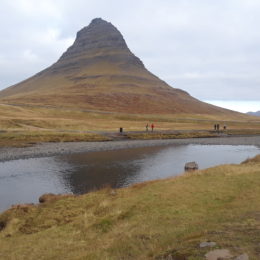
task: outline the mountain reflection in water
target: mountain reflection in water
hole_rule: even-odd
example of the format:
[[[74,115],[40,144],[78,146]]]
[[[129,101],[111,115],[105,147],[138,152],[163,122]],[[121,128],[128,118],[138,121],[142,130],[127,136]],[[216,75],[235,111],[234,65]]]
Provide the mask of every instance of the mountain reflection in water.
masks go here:
[[[199,165],[200,169],[227,163],[238,163],[259,153],[260,149],[254,146],[207,145],[170,145],[172,146],[138,148],[110,151],[95,152],[80,154],[75,154],[44,158],[35,158],[23,160],[18,160],[0,163],[0,212],[13,204],[24,203],[37,202],[39,196],[47,192],[59,193],[71,192],[75,194],[80,194],[103,187],[107,185],[116,188],[127,186],[133,183],[155,179],[164,178],[180,174],[184,171],[184,164],[189,161],[196,161]]]

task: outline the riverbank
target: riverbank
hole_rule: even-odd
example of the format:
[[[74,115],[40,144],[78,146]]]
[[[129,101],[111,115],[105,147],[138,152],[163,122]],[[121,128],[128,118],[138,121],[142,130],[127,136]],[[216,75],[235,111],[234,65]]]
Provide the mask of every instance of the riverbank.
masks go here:
[[[260,204],[260,156],[239,165],[224,165],[204,170],[184,174],[178,177],[142,183],[126,188],[114,190],[108,188],[79,196],[69,196],[56,199],[37,205],[23,205],[15,206],[0,215],[0,240],[1,246],[0,259],[92,259],[130,259],[141,260],[150,259],[163,260],[170,259],[185,260],[216,259],[224,252],[229,256],[224,259],[243,259],[258,260],[260,256],[259,248]],[[208,258],[204,256],[219,254],[216,258]],[[244,255],[250,258],[240,258]]]
[[[48,143],[36,144],[32,146],[28,147],[23,147],[19,148],[11,147],[0,148],[0,161],[7,161],[11,160],[32,158],[45,157],[77,153],[93,152],[98,151],[114,150],[134,148],[141,147],[164,146],[170,145],[191,144],[197,144],[208,145],[212,144],[217,145],[251,145],[260,146],[260,136],[245,136],[241,137],[221,137],[201,138],[179,139],[146,140],[127,140],[115,141],[93,142],[70,142]]]

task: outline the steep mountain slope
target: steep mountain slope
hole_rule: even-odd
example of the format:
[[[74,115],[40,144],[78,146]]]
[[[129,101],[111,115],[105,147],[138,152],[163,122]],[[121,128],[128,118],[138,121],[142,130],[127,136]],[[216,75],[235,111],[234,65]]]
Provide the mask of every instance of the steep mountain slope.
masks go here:
[[[8,88],[0,92],[0,101],[6,103],[51,105],[55,106],[72,107],[98,110],[113,111],[131,113],[143,113],[148,114],[161,113],[165,114],[176,113],[217,114],[234,114],[234,112],[220,108],[201,102],[194,98],[184,91],[177,89],[171,87],[147,70],[140,59],[135,56],[129,49],[122,35],[112,24],[105,21],[100,18],[96,18],[89,25],[78,32],[74,43],[61,57],[56,63],[32,77],[22,82]]]

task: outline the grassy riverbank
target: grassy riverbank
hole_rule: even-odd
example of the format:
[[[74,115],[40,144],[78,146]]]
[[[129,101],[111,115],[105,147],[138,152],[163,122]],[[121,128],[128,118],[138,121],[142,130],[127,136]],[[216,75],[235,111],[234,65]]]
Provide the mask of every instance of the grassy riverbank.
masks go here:
[[[133,114],[110,112],[89,110],[44,106],[0,104],[0,147],[17,146],[27,146],[33,143],[46,142],[85,141],[97,141],[109,140],[118,133],[120,126],[130,139],[150,139],[187,138],[217,136],[212,130],[215,123],[219,123],[222,131],[225,124],[229,129],[224,132],[230,135],[244,134],[251,135],[260,134],[260,118],[241,114],[234,117],[195,114],[171,114],[167,115],[149,114]],[[145,133],[145,124],[155,124],[155,133]]]
[[[44,203],[38,206],[25,206],[15,207],[0,215],[0,259],[163,259],[167,259],[168,255],[179,256],[171,259],[204,259],[204,254],[212,249],[199,247],[200,242],[211,240],[217,243],[216,248],[222,248],[229,249],[234,256],[246,253],[250,256],[250,260],[257,260],[260,256],[259,246],[260,240],[260,156],[239,165],[225,165],[191,173],[175,178],[142,183],[126,188],[114,191],[109,188],[76,197],[70,197]]]
[[[74,142],[95,141],[110,141],[111,139],[105,136],[93,133],[70,133],[66,132],[44,131],[8,131],[0,133],[0,147],[24,147],[33,145],[37,143],[52,142]]]
[[[153,132],[133,133],[127,133],[127,137],[134,140],[144,140],[163,139],[177,139],[196,138],[201,138],[216,137],[220,136],[216,133],[215,133],[208,131],[198,132],[200,131],[176,131],[171,133],[169,132],[163,132],[155,131]]]
[[[232,129],[234,130],[217,131],[195,130],[183,130],[167,131],[141,132],[137,133],[133,132],[132,133],[130,132],[126,134],[127,137],[134,140],[143,140],[164,139],[177,139],[198,138],[218,137],[225,136],[256,136],[260,135],[260,129]]]
[[[59,131],[55,130],[51,131],[46,130],[44,131],[36,130],[38,131],[28,131],[23,130],[17,131],[0,131],[0,147],[24,147],[31,146],[38,143],[55,142],[85,142],[108,141],[127,139],[132,140],[145,140],[168,139],[179,139],[202,138],[216,137],[229,136],[256,136],[260,135],[260,130],[254,129],[241,129],[215,132],[217,131],[195,130],[190,130],[160,131],[148,132],[144,131],[134,132],[124,132],[122,135],[118,132],[98,132],[88,133],[72,131]]]

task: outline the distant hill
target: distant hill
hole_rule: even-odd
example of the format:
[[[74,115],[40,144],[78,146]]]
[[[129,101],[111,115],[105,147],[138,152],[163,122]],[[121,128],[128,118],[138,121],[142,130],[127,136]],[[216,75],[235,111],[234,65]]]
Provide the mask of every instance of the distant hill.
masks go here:
[[[248,112],[247,114],[256,116],[260,116],[260,111],[256,111],[258,112]]]
[[[30,78],[8,88],[0,92],[0,103],[33,104],[48,105],[89,109],[107,111],[112,111],[130,113],[155,114],[185,113],[191,114],[238,115],[238,113],[202,102],[192,97],[186,92],[180,89],[173,88],[147,70],[141,60],[130,51],[121,33],[110,23],[105,21],[100,18],[95,18],[89,25],[78,32],[74,44],[62,55],[58,61],[51,66]]]

